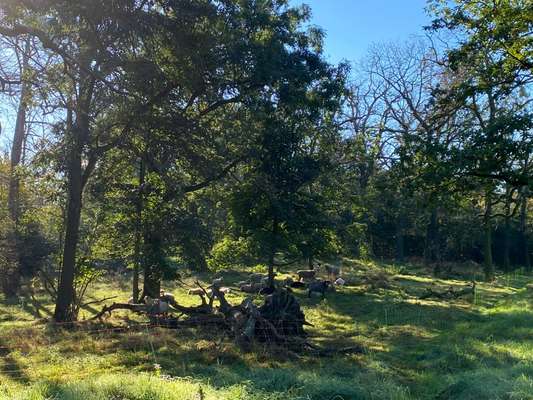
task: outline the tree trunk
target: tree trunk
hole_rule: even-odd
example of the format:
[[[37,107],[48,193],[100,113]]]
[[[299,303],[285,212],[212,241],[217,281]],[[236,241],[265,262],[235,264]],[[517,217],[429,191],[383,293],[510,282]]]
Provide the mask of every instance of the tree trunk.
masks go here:
[[[143,199],[143,188],[145,181],[145,166],[143,161],[141,158],[139,165],[139,179],[138,196],[136,204],[136,219],[135,242],[134,268],[133,273],[132,293],[133,301],[136,304],[139,300],[139,274],[142,264],[141,248],[142,244],[141,242],[142,236],[142,221]]]
[[[25,78],[29,71],[29,62],[30,38],[26,42],[24,51],[22,55],[22,63],[20,71],[21,80],[22,84],[14,134],[10,157],[11,157],[8,197],[8,208],[11,221],[8,228],[7,242],[8,250],[6,253],[7,259],[7,267],[3,274],[2,285],[2,290],[6,298],[12,297],[16,296],[20,288],[20,281],[21,275],[19,262],[18,227],[18,223],[20,215],[20,181],[17,169],[21,163],[23,158],[23,150],[26,133],[26,115],[28,104],[28,97],[30,94],[30,84]]]
[[[272,240],[270,246],[270,251],[268,265],[268,277],[269,287],[274,287],[274,270],[275,254],[277,250],[277,238],[279,229],[279,225],[277,217],[274,217],[272,224]]]
[[[524,259],[524,265],[526,272],[531,273],[532,271],[531,261],[529,251],[529,245],[527,231],[528,194],[528,189],[524,188],[522,192],[521,202],[520,219],[520,223],[521,245],[523,253]]]
[[[396,261],[399,263],[404,263],[405,253],[404,226],[405,222],[405,218],[402,214],[397,222],[396,229]]]
[[[492,281],[494,278],[494,269],[492,253],[492,222],[491,218],[492,214],[492,193],[491,189],[488,189],[485,196],[485,201],[484,226],[484,232],[485,236],[484,241],[484,269],[485,277],[487,281]]]
[[[511,194],[510,187],[511,186],[507,185],[506,190],[505,206],[504,229],[503,252],[503,270],[509,272],[511,269],[510,255],[511,239]]]
[[[80,67],[78,79],[74,82],[78,90],[76,94],[71,94],[71,100],[67,112],[65,138],[67,187],[67,207],[65,225],[65,238],[63,250],[62,267],[58,288],[54,316],[55,322],[70,322],[76,320],[75,306],[76,296],[74,283],[76,274],[77,261],[76,259],[82,208],[82,197],[84,186],[87,182],[92,167],[88,166],[83,170],[83,153],[90,139],[90,115],[95,85],[95,78],[86,73]],[[85,53],[79,55],[79,65],[85,65],[84,70],[91,70],[91,57]]]
[[[82,184],[82,162],[83,138],[86,134],[85,129],[89,128],[85,117],[78,115],[76,126],[72,126],[72,122],[67,122],[67,149],[68,153],[67,168],[68,173],[67,180],[68,194],[65,237],[61,275],[58,288],[54,318],[56,322],[69,322],[75,319],[73,303],[75,299],[74,284],[76,265],[76,254],[79,235],[79,231],[81,215],[83,182]],[[72,114],[69,110],[68,120],[72,121]]]
[[[424,256],[426,264],[430,264],[438,260],[438,210],[436,206],[431,209],[430,219],[427,226],[425,246]]]
[[[160,252],[162,246],[160,233],[154,231],[152,227],[145,228],[144,241],[143,261],[144,263],[143,273],[144,277],[143,290],[143,297],[148,296],[152,298],[159,298],[161,289],[162,269],[161,263],[162,259]]]
[[[28,40],[23,56],[23,61],[21,73],[22,84],[14,135],[11,153],[11,165],[9,185],[8,206],[11,218],[16,225],[19,218],[20,182],[16,169],[22,161],[23,148],[26,132],[26,116],[29,92],[30,89],[29,84],[24,78],[28,72],[28,54],[30,44]]]

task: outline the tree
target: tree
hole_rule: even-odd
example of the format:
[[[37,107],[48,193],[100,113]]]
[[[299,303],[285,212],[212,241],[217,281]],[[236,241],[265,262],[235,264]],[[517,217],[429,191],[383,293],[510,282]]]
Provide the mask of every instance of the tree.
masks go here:
[[[67,181],[67,212],[61,276],[59,286],[55,314],[56,321],[69,321],[73,319],[74,280],[76,271],[76,252],[78,243],[83,190],[101,154],[108,148],[114,146],[132,122],[123,112],[119,120],[113,118],[117,105],[109,109],[110,104],[125,96],[121,86],[126,59],[133,54],[125,49],[131,49],[132,30],[124,29],[126,21],[142,22],[143,9],[136,1],[125,1],[111,4],[104,1],[98,3],[54,1],[39,4],[29,1],[16,2],[3,2],[2,7],[5,16],[0,27],[0,34],[11,37],[28,36],[35,37],[44,49],[55,57],[45,72],[43,94],[60,121],[57,125],[57,132],[62,134],[62,146],[64,153],[62,165]]]
[[[318,179],[326,171],[334,167],[332,163],[338,138],[338,131],[334,123],[334,117],[338,110],[343,87],[344,67],[332,68],[323,61],[320,54],[302,50],[288,55],[292,62],[286,66],[290,80],[279,82],[257,105],[254,114],[258,117],[257,138],[254,149],[255,157],[241,172],[241,183],[234,192],[231,210],[234,221],[245,236],[251,236],[262,250],[268,266],[270,284],[272,287],[277,252],[284,253],[285,263],[294,257],[294,249],[298,249],[308,260],[319,254],[326,242],[328,224],[321,217],[324,197],[316,193]]]
[[[468,0],[459,0],[452,6],[439,2],[433,2],[433,8],[438,18],[433,23],[433,29],[448,29],[462,36],[459,46],[449,51],[447,58],[449,68],[455,73],[455,79],[446,87],[439,89],[440,104],[454,104],[462,115],[460,139],[452,151],[454,163],[458,166],[456,173],[479,180],[485,191],[485,209],[483,219],[485,227],[485,272],[487,279],[493,279],[491,226],[492,208],[495,204],[494,191],[506,186],[517,188],[531,185],[532,179],[530,166],[523,162],[525,154],[527,161],[532,150],[531,134],[532,116],[529,106],[531,101],[524,89],[533,79],[531,59],[531,4],[518,0],[506,0],[495,2],[480,2]]]
[[[445,29],[457,32],[462,36],[461,44],[450,52],[450,61],[463,63],[463,60],[476,60],[481,54],[498,54],[499,59],[498,64],[502,71],[513,80],[523,73],[529,81],[533,76],[533,39],[530,33],[533,25],[533,4],[527,0],[509,0],[489,1],[457,0],[452,3],[436,0],[429,0],[430,8],[435,14],[437,18],[433,21],[432,29]]]
[[[449,188],[448,170],[442,168],[450,144],[454,139],[454,133],[451,129],[453,116],[449,109],[441,110],[435,107],[434,90],[445,79],[446,71],[441,65],[439,52],[427,42],[421,40],[407,43],[403,45],[387,45],[373,48],[367,68],[374,82],[383,88],[381,98],[387,117],[383,129],[388,140],[386,154],[391,160],[391,171],[402,186],[398,186],[397,201],[400,205],[396,220],[397,255],[402,259],[403,237],[407,218],[403,213],[410,198],[416,199],[424,212],[423,218],[426,222],[424,256],[427,264],[440,260],[439,219],[439,209],[447,200]]]
[[[23,162],[23,149],[25,141],[27,129],[26,122],[26,116],[31,96],[30,91],[31,84],[30,79],[30,68],[29,61],[31,49],[31,39],[25,38],[23,47],[19,49],[19,43],[12,43],[12,47],[14,54],[19,60],[19,69],[18,73],[20,85],[20,91],[16,117],[16,122],[10,156],[11,163],[10,165],[9,188],[7,201],[9,213],[9,228],[7,233],[7,239],[8,255],[6,262],[6,268],[3,272],[2,287],[4,293],[6,297],[11,297],[16,295],[19,289],[21,272],[19,262],[19,258],[21,250],[18,244],[19,240],[20,198],[20,174],[19,167]]]

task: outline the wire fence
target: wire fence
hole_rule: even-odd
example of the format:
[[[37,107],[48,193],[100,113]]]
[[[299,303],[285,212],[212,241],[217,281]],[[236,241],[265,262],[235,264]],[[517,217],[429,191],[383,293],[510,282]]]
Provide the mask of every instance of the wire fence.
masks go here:
[[[56,350],[65,353],[67,348],[79,345],[82,349],[81,353],[86,355],[93,346],[95,355],[110,354],[117,350],[129,352],[133,361],[128,366],[132,368],[144,366],[157,373],[161,363],[174,353],[179,355],[179,347],[187,344],[204,342],[207,349],[222,353],[230,347],[238,348],[232,328],[223,318],[208,320],[181,317],[170,329],[156,319],[149,322],[113,319],[114,325],[104,321],[86,321],[74,323],[56,323],[30,324],[20,327],[14,327],[0,331],[0,381],[2,376],[14,379],[24,380],[40,369],[41,365],[51,362],[46,357],[48,351]],[[373,306],[373,318],[366,318],[360,325],[356,312],[346,316],[339,311],[340,316],[353,320],[347,326],[321,321],[320,327],[305,328],[309,334],[308,340],[316,343],[339,342],[361,345],[361,353],[371,353],[378,350],[373,349],[373,344],[382,341],[400,346],[405,350],[419,351],[422,346],[432,346],[431,342],[414,334],[416,328],[424,329],[435,334],[448,330],[458,323],[475,320],[476,313],[462,314],[468,312],[457,307],[428,309],[428,305],[415,301],[410,303],[402,302],[385,303]],[[260,338],[257,348],[267,351],[275,349],[280,353],[293,351],[289,343],[272,338],[268,328],[257,325],[255,329],[255,337]],[[91,375],[93,371],[81,369],[74,374],[80,378]],[[471,305],[479,303],[483,295],[476,292],[470,301]],[[407,338],[408,334],[413,334],[413,341]],[[320,302],[313,307],[323,307]],[[321,319],[320,313],[313,318]],[[366,329],[359,329],[362,324]]]
[[[238,348],[232,331],[220,321],[203,321],[179,326],[170,329],[151,323],[133,322],[120,326],[105,326],[94,323],[60,324],[50,324],[28,328],[14,328],[0,334],[0,375],[23,380],[49,361],[46,357],[51,350],[67,353],[76,351],[76,346],[80,346],[81,356],[91,353],[94,346],[102,346],[94,351],[94,355],[108,355],[120,350],[129,353],[132,359],[156,372],[164,359],[174,352],[179,355],[179,347],[186,344],[203,342],[207,351],[216,351],[222,353],[229,347]],[[375,325],[376,329],[398,326],[418,325],[436,321],[420,313],[412,318],[406,318],[403,307],[388,306],[383,308],[382,318]],[[277,340],[271,337],[269,329],[255,326],[255,336],[260,339],[254,349],[267,352],[287,353],[293,350],[290,343]],[[334,327],[326,328],[319,329],[310,328],[308,340],[315,343],[322,343],[330,341],[339,342],[339,331]],[[342,338],[344,345],[357,343],[366,338],[361,334],[356,332],[357,322],[353,321],[354,332],[350,335],[344,334]],[[92,372],[81,369],[74,374],[81,378]],[[366,349],[362,344],[361,352],[373,352],[370,348]],[[420,346],[404,342],[402,346]],[[450,324],[443,320],[442,327]]]

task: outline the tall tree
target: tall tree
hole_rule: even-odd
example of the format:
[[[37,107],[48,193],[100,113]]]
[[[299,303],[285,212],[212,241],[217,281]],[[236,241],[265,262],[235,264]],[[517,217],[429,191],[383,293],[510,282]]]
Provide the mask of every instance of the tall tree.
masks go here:
[[[326,244],[327,240],[323,240],[328,226],[320,216],[323,207],[319,204],[325,199],[314,192],[319,177],[327,170],[333,168],[333,161],[338,140],[338,131],[334,123],[343,91],[344,67],[332,68],[323,61],[320,53],[302,51],[288,55],[292,63],[285,66],[291,79],[277,83],[257,104],[257,108],[254,112],[259,121],[257,128],[257,141],[254,147],[255,157],[242,172],[243,184],[236,189],[233,197],[232,216],[244,235],[251,236],[262,249],[268,268],[270,285],[273,285],[276,255],[279,251],[291,259],[291,247],[299,249],[308,260],[321,251],[319,244]]]
[[[67,206],[65,235],[62,262],[62,268],[54,316],[57,321],[69,321],[73,319],[74,281],[76,270],[76,252],[78,243],[83,190],[102,152],[108,147],[114,145],[116,140],[113,136],[114,132],[124,133],[131,122],[115,121],[106,125],[102,122],[114,112],[108,106],[125,94],[120,88],[120,80],[123,76],[125,57],[131,47],[133,32],[130,28],[137,25],[128,25],[133,21],[140,23],[138,16],[143,10],[136,1],[123,1],[118,3],[100,2],[70,2],[57,0],[41,3],[29,1],[4,1],[1,6],[5,16],[0,27],[0,34],[13,37],[26,36],[35,37],[44,49],[55,57],[54,62],[49,65],[44,78],[48,92],[43,94],[54,102],[52,106],[59,115],[64,115],[56,130],[62,134],[63,168],[67,182]]]
[[[437,17],[433,24],[433,29],[446,29],[458,34],[461,39],[458,46],[448,51],[447,61],[449,68],[455,73],[455,80],[438,92],[442,104],[456,104],[463,120],[458,129],[462,137],[452,151],[457,173],[479,180],[485,191],[485,210],[483,219],[485,227],[485,272],[488,279],[494,277],[490,240],[492,206],[496,200],[493,191],[505,186],[517,188],[530,186],[532,182],[532,171],[529,165],[524,169],[523,154],[530,154],[533,149],[530,132],[533,122],[526,89],[533,79],[531,59],[533,41],[530,34],[533,24],[531,2],[516,0],[506,0],[490,2],[481,2],[469,0],[459,0],[453,3],[435,1],[431,3]]]
[[[19,289],[21,272],[19,262],[19,255],[20,249],[18,243],[18,235],[20,212],[20,174],[19,167],[23,162],[23,149],[27,131],[26,120],[26,116],[31,95],[30,69],[29,62],[31,47],[31,38],[21,39],[24,44],[20,49],[17,43],[13,43],[13,47],[14,53],[20,56],[19,71],[20,91],[16,116],[16,121],[10,155],[10,169],[8,199],[8,207],[10,219],[7,244],[10,250],[7,254],[11,255],[7,261],[2,282],[3,291],[6,297],[11,297],[16,295]]]
[[[533,76],[533,38],[531,34],[533,26],[533,4],[528,0],[503,0],[493,1],[457,0],[450,2],[439,0],[429,0],[429,8],[437,17],[433,22],[432,29],[446,29],[459,33],[461,37],[460,45],[452,50],[450,54],[452,61],[465,59],[474,60],[481,54],[500,54],[499,64],[502,70],[511,78],[523,74],[530,80]]]

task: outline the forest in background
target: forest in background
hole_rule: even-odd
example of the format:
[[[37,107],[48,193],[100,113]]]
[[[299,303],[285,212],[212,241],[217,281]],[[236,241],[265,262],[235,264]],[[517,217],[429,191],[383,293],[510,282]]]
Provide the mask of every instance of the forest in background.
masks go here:
[[[86,287],[105,271],[132,269],[132,297],[158,297],[162,279],[176,277],[182,270],[216,271],[266,265],[272,285],[275,269],[296,263],[339,262],[342,257],[393,260],[419,260],[444,276],[452,265],[480,264],[486,281],[494,280],[496,269],[531,271],[531,221],[532,157],[533,4],[526,0],[428,2],[434,20],[425,37],[404,43],[375,45],[358,65],[328,65],[322,53],[322,30],[308,26],[311,9],[290,7],[287,1],[69,0],[0,0],[0,87],[3,106],[12,108],[14,132],[0,161],[0,261],[2,290],[6,298],[16,296],[27,281],[38,280],[55,299],[55,321],[75,321]]]

